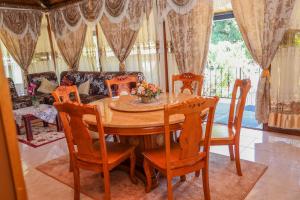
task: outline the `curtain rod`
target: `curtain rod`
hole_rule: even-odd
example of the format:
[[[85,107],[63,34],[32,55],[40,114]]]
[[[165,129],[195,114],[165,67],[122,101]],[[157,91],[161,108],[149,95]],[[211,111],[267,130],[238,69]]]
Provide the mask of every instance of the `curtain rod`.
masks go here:
[[[32,10],[30,11],[34,10],[44,12],[48,12],[48,9],[42,8],[28,7],[9,4],[4,3],[0,3],[0,9],[3,10],[21,10],[25,11]]]
[[[0,3],[0,9],[18,10],[22,10],[26,11],[31,10],[37,10],[42,12],[47,13],[51,10],[59,9],[65,7],[78,4],[84,1],[85,0],[72,0],[67,2],[55,5],[50,8],[42,8],[34,6],[28,6],[30,5],[24,6],[25,5],[21,6],[16,4],[4,3]]]

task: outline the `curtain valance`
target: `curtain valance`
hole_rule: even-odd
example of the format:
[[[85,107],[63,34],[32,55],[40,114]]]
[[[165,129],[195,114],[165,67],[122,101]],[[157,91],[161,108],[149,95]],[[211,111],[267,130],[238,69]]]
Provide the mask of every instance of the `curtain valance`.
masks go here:
[[[171,38],[173,43],[175,56],[178,67],[179,73],[189,73],[202,74],[204,70],[206,63],[209,46],[210,37],[212,28],[213,10],[213,2],[210,0],[199,0],[193,9],[189,12],[185,14],[179,14],[174,10],[170,12],[167,16],[167,21],[169,26]],[[188,0],[177,1],[182,3],[181,5],[187,4]]]
[[[136,32],[139,28],[144,16],[148,16],[152,7],[152,0],[89,0],[85,0],[85,1],[50,11],[50,20],[53,32],[57,38],[61,38],[65,36],[70,32],[74,32],[80,27],[82,23],[96,25],[104,15],[105,15],[110,22],[116,24],[120,23],[126,19],[128,22],[129,28]]]
[[[163,20],[166,18],[169,12],[173,11],[178,14],[182,14],[181,15],[189,13],[196,5],[199,0],[159,0],[158,4],[159,8],[159,11],[160,19]]]
[[[21,39],[22,39],[28,34],[31,36],[32,40],[37,40],[40,33],[40,29],[42,16],[42,12],[41,11],[33,10],[16,10],[4,9],[0,9],[0,29],[3,29],[16,38]]]

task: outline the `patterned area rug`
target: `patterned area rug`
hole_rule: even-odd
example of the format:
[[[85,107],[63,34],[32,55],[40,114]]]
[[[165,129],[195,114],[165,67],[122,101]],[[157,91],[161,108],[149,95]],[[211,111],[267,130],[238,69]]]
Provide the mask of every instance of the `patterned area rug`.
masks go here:
[[[41,146],[61,139],[65,137],[64,133],[62,132],[57,132],[57,130],[56,125],[49,124],[48,127],[43,127],[43,124],[41,123],[34,123],[33,125],[32,123],[33,140],[29,141],[27,141],[25,132],[25,128],[21,128],[21,134],[19,135],[17,135],[19,141],[23,143],[36,148]]]
[[[244,199],[267,169],[267,166],[253,162],[242,160],[241,164],[244,176],[240,177],[236,174],[235,162],[230,161],[229,157],[211,153],[210,162],[210,183],[211,199],[218,200],[240,200]],[[111,193],[112,199],[140,200],[149,199],[157,200],[167,199],[167,190],[165,178],[160,178],[158,187],[149,193],[145,193],[144,183],[140,179],[137,185],[132,184],[127,173],[121,171],[115,170],[110,173]],[[189,174],[185,182],[180,182],[179,178],[173,178],[173,191],[175,199],[185,200],[204,199],[201,175],[198,179],[193,174]],[[40,171],[73,188],[73,177],[72,173],[68,171],[69,167],[69,163],[67,157],[62,157],[48,162],[37,167]],[[103,195],[104,191],[103,182],[101,175],[92,172],[81,170],[81,192],[86,195],[94,199],[103,199]]]

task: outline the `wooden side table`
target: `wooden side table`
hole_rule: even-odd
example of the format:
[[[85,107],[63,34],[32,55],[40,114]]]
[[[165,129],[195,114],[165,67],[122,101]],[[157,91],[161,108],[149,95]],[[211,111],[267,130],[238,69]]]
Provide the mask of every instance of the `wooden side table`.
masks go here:
[[[53,106],[42,104],[37,107],[33,107],[33,106],[20,109],[16,110],[14,110],[14,112],[16,123],[17,130],[18,134],[21,134],[20,129],[22,121],[24,122],[25,131],[27,140],[29,141],[33,140],[32,125],[31,121],[39,119],[43,122],[44,127],[47,127],[49,122],[54,123],[55,122],[57,127],[57,131],[61,131],[62,129],[61,123],[56,110]]]
[[[29,141],[33,140],[32,126],[31,121],[34,120],[39,119],[33,115],[29,114],[26,115],[23,115],[22,118],[24,122],[25,130],[27,141]],[[57,130],[58,132],[62,130],[61,124],[58,115],[56,118],[56,122]],[[43,122],[43,126],[46,127],[48,126],[48,122],[42,121]],[[18,125],[17,126],[18,128],[16,129],[20,129]],[[19,133],[19,130],[18,131]]]

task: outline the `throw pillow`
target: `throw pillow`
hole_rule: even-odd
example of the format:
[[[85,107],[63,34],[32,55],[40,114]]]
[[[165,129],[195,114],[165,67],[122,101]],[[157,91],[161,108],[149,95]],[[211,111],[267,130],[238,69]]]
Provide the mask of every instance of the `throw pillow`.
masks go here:
[[[68,76],[64,76],[61,82],[61,85],[68,86],[72,86],[73,84],[73,82],[66,77]]]
[[[78,90],[79,94],[89,95],[90,83],[90,82],[88,79],[87,81],[79,85]]]
[[[42,78],[41,84],[39,88],[36,90],[39,92],[47,94],[51,94],[57,87],[57,84],[52,82],[51,82],[45,78]]]

